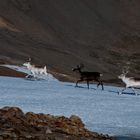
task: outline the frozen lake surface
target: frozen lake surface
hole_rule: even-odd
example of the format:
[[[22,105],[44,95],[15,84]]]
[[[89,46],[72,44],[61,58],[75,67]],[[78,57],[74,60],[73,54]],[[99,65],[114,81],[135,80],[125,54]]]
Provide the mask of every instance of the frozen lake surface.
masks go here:
[[[16,106],[21,108],[24,112],[30,111],[38,113],[44,113],[56,115],[60,115],[69,116],[73,114],[80,116],[83,121],[88,129],[101,133],[106,133],[112,135],[119,136],[130,137],[130,139],[123,138],[119,140],[132,140],[132,137],[138,140],[140,139],[140,95],[136,96],[131,93],[133,91],[126,91],[130,94],[126,93],[118,96],[118,92],[121,88],[109,86],[105,86],[105,90],[103,92],[100,88],[96,91],[96,85],[92,84],[91,83],[89,91],[86,84],[78,84],[82,87],[76,88],[74,83],[68,83],[60,82],[54,79],[50,78],[48,80],[34,81],[26,80],[23,78],[18,78],[0,77],[0,107],[9,106]],[[136,91],[140,94],[140,89]]]

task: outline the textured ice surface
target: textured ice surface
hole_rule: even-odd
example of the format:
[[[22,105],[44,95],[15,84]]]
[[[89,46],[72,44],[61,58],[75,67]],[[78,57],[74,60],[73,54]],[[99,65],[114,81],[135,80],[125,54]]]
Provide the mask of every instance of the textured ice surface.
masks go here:
[[[118,95],[118,92],[122,89],[117,87],[105,86],[105,90],[103,92],[100,88],[96,91],[96,85],[91,84],[89,91],[86,84],[78,84],[82,87],[74,88],[75,84],[71,83],[65,83],[49,78],[48,80],[34,81],[26,80],[23,78],[18,78],[0,77],[0,107],[7,106],[17,106],[21,108],[26,112],[27,111],[46,113],[57,115],[62,115],[69,116],[73,114],[80,116],[86,125],[86,127],[94,131],[105,133],[118,136],[131,136],[140,138],[140,96],[135,96],[128,90],[126,94]],[[140,89],[136,91],[140,94]]]

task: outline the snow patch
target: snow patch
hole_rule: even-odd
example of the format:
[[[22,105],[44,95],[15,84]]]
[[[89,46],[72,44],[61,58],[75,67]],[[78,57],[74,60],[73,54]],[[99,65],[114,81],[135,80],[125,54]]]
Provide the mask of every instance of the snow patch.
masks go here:
[[[12,69],[16,71],[22,72],[28,74],[28,75],[32,73],[29,72],[31,71],[29,70],[25,67],[24,66],[10,65],[0,65],[11,69]],[[40,79],[49,80],[50,81],[51,80],[56,81],[58,80],[54,77],[53,76],[53,75],[49,73],[45,74],[47,75],[41,74],[37,76],[39,80]],[[27,78],[28,80],[30,79],[28,78]],[[36,77],[35,79],[37,79]]]

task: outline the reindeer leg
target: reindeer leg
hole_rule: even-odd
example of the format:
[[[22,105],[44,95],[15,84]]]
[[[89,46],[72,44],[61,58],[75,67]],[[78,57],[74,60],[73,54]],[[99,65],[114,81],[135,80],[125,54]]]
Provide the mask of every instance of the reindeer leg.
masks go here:
[[[118,93],[119,95],[123,93],[123,91],[127,89],[127,87],[123,88],[125,89],[122,89],[122,91]]]
[[[98,88],[101,83],[100,82],[98,79],[94,80],[98,82],[97,87]]]
[[[87,85],[89,90],[89,81],[87,79]]]
[[[31,75],[29,74],[24,77],[27,78]]]
[[[36,76],[34,71],[32,70],[31,69],[31,74],[35,79]]]
[[[99,87],[100,83],[100,81],[97,85],[97,89]]]
[[[131,88],[135,95],[137,95],[137,94],[134,89],[134,88],[131,87]]]
[[[102,88],[103,91],[104,89],[103,83],[104,82],[100,81]]]
[[[102,87],[102,90],[104,90],[103,84],[102,81],[98,80],[97,81],[99,82],[97,86],[98,89],[99,85],[103,86]]]
[[[78,83],[84,80],[81,79],[77,81],[75,87],[78,87]]]

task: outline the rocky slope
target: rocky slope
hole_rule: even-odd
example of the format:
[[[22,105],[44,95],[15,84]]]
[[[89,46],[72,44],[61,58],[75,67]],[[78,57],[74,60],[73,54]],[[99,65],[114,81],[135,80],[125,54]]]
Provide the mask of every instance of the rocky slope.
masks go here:
[[[91,71],[98,71],[104,73],[104,80],[111,82],[115,82],[118,74],[120,74],[124,66],[130,66],[130,76],[138,76],[140,73],[140,68],[138,64],[140,63],[140,13],[140,0],[110,0],[106,1],[102,0],[62,0],[58,2],[57,0],[4,0],[0,2],[0,63],[8,63],[21,64],[31,57],[33,63],[42,65],[46,64],[51,71],[59,72],[67,74],[73,77],[77,76],[72,73],[71,68],[80,63],[85,63],[85,69]]]
[[[5,107],[1,109],[0,110],[0,139],[9,140],[59,140],[114,140],[114,138],[110,137],[107,135],[103,135],[92,132],[86,129],[80,118],[74,115],[73,115],[69,118],[67,118],[63,116],[60,117],[47,114],[36,114],[32,112],[23,113],[22,110],[16,107]]]
[[[16,71],[6,67],[0,66],[0,76],[6,76],[15,77],[19,77],[23,78],[27,76],[27,74],[20,72]]]

